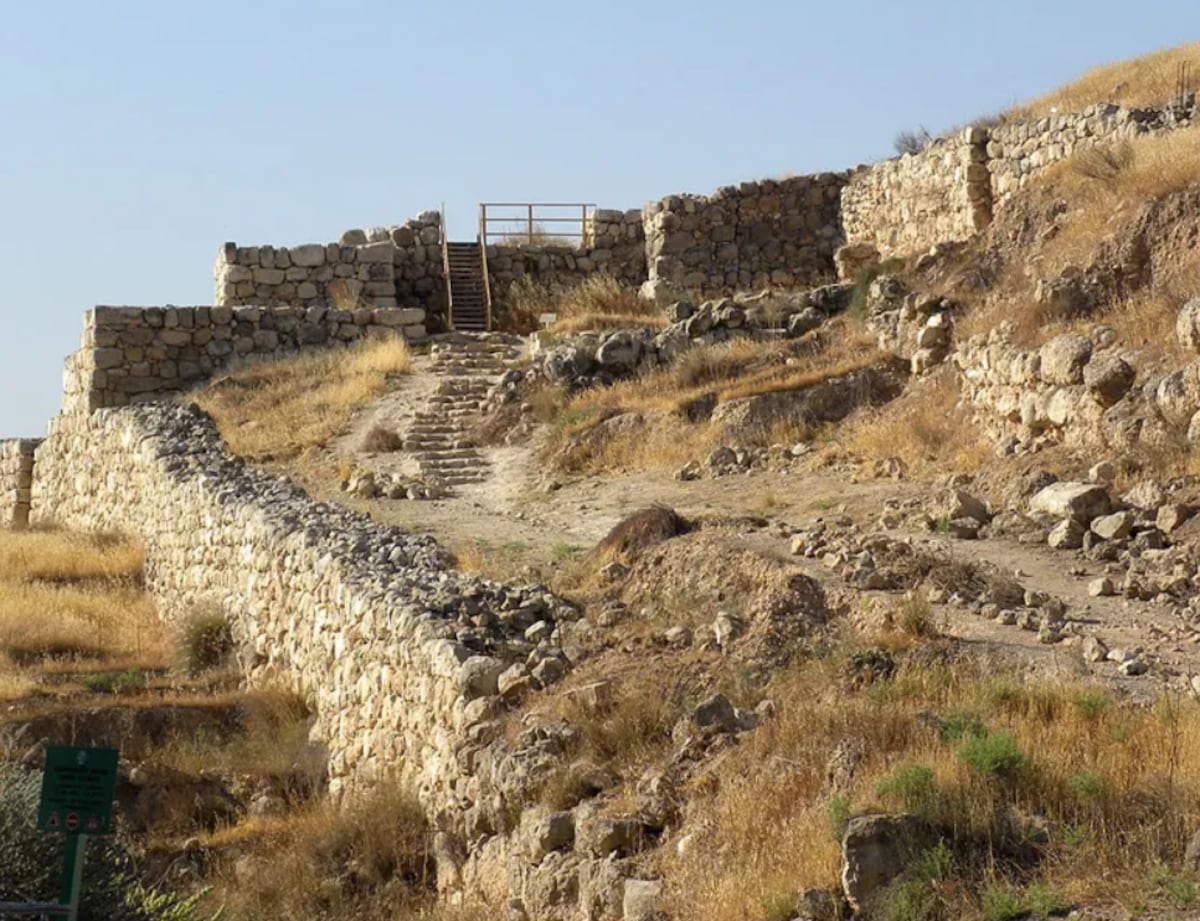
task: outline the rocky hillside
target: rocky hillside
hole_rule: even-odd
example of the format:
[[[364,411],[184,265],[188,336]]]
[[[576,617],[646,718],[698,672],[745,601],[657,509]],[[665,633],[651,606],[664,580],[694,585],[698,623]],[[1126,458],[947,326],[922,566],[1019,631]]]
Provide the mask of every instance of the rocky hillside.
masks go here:
[[[46,741],[122,741],[123,884],[181,917],[508,918],[518,921],[833,921],[837,919],[1200,918],[1200,135],[1187,114],[1168,134],[1136,134],[1069,151],[1010,192],[973,238],[884,259],[856,247],[838,254],[838,283],[646,302],[612,282],[546,292],[525,286],[509,307],[509,331],[260,364],[225,374],[181,398],[195,408],[136,412],[182,419],[203,438],[213,508],[229,508],[253,485],[255,520],[275,522],[281,560],[253,560],[266,576],[239,581],[237,612],[190,609],[167,628],[146,594],[139,546],[116,537],[27,534],[0,540],[0,623],[3,777],[25,785]],[[1169,76],[1200,51],[1194,45],[1098,71],[1004,119],[1114,103],[1191,113]],[[391,738],[413,733],[411,712],[388,716],[393,687],[443,713],[389,765],[371,755],[372,784],[346,789],[327,759],[357,760],[347,725]],[[365,598],[328,647],[327,681],[300,695],[284,660],[327,641],[320,573],[365,546],[333,594]],[[254,587],[267,582],[280,598],[310,573],[320,621],[255,646]],[[441,645],[428,674],[410,674],[400,650],[411,622]],[[187,466],[184,437],[154,457],[178,479]],[[369,655],[384,664],[334,692],[333,679]],[[367,554],[382,533],[416,559]],[[62,483],[87,481],[79,459],[60,468]],[[378,595],[400,613],[386,622],[369,603]],[[36,609],[57,612],[30,629]]]

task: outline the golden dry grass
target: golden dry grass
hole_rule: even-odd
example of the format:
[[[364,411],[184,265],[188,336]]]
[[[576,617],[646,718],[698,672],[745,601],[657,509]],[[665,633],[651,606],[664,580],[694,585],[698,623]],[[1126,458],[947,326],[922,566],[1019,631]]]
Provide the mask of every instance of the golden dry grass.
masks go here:
[[[279,818],[253,818],[205,837],[202,843],[209,848],[231,852],[235,856],[217,867],[213,889],[206,894],[204,904],[233,921],[296,918],[394,918],[402,920],[433,917],[434,901],[430,833],[418,801],[397,786],[384,782],[376,792],[340,805],[326,801]],[[251,874],[238,873],[234,866],[239,855],[254,866]]]
[[[870,461],[898,458],[912,475],[941,474],[947,471],[972,472],[979,469],[990,457],[990,450],[978,427],[971,423],[967,413],[957,406],[959,394],[956,378],[950,368],[944,368],[920,383],[900,398],[880,408],[861,411],[850,418],[836,437],[847,450]]]
[[[51,531],[0,532],[0,652],[19,665],[32,664],[48,658],[82,658],[143,667],[161,667],[169,662],[172,648],[169,633],[156,614],[155,606],[140,587],[142,552],[137,543],[110,535],[90,536]],[[15,675],[13,681],[25,680]]]
[[[583,331],[646,326],[661,328],[667,324],[652,302],[641,299],[636,290],[620,285],[615,279],[605,275],[593,275],[574,285],[543,285],[526,276],[515,282],[503,299],[503,306],[499,313],[499,324],[508,332],[529,333],[539,329],[542,314],[555,314],[557,319],[550,332],[565,334]]]
[[[389,376],[409,373],[413,359],[404,339],[390,336],[370,339],[346,349],[311,352],[295,357],[259,363],[219,377],[190,397],[215,419],[219,431],[233,453],[253,460],[274,460],[294,458],[311,449],[324,446],[347,425],[354,410],[384,393]]]
[[[543,456],[559,469],[571,473],[595,474],[613,470],[638,471],[677,466],[708,453],[722,442],[721,427],[705,421],[689,422],[689,408],[764,394],[805,389],[835,377],[876,365],[886,358],[864,327],[848,318],[836,318],[818,334],[792,341],[743,339],[689,349],[668,366],[608,387],[590,389],[568,400],[559,410],[555,424],[543,447]],[[761,433],[763,443],[791,443],[811,434],[791,426]],[[642,414],[641,423],[607,426],[608,419],[625,414]]]
[[[1178,91],[1179,68],[1183,64],[1191,67],[1191,90],[1200,87],[1200,43],[1187,43],[1139,57],[1105,65],[1090,70],[1076,80],[1011,110],[1007,115],[1015,119],[1043,117],[1055,109],[1061,113],[1079,111],[1093,104],[1109,102],[1132,108],[1146,108],[1160,106],[1170,101]]]
[[[1175,865],[1200,817],[1200,708],[1193,702],[1163,698],[1153,709],[1122,704],[1095,687],[994,676],[965,662],[942,665],[925,662],[902,668],[895,680],[851,692],[839,678],[840,661],[811,662],[770,690],[779,715],[744,741],[705,785],[693,791],[692,815],[705,815],[704,828],[682,853],[671,847],[664,856],[670,915],[705,921],[769,921],[775,908],[808,887],[836,889],[840,865],[836,813],[915,811],[950,829],[956,864],[945,884],[953,916],[980,917],[981,894],[990,879],[1020,888],[1037,883],[1060,890],[1066,898],[1121,902],[1128,908],[1154,892],[1154,876]],[[988,760],[963,756],[970,737],[983,733],[1009,733],[1026,762],[1011,778],[978,768]],[[1036,869],[1023,869],[1004,852],[1016,844],[1011,816],[1042,816],[1049,834],[1048,856]],[[857,741],[865,757],[841,791],[828,790],[826,767],[839,744]],[[954,739],[954,726],[968,730]]]
[[[1146,203],[1183,188],[1200,179],[1200,130],[1189,128],[1162,134],[1142,137],[1119,143],[1123,155],[1112,149],[1108,155],[1086,148],[1046,170],[1035,182],[1066,201],[1069,207],[1059,232],[1042,248],[1038,269],[1045,278],[1070,266],[1086,266],[1104,239],[1125,227]],[[1110,172],[1102,163],[1113,158],[1117,164]]]

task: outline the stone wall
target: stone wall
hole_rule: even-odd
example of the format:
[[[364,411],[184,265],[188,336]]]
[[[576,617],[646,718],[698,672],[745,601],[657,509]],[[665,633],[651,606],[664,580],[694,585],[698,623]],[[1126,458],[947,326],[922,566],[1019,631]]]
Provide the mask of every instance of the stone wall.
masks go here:
[[[990,173],[993,199],[998,207],[1045,169],[1085,148],[1148,134],[1159,133],[1190,125],[1196,112],[1194,96],[1183,104],[1156,109],[1128,109],[1110,104],[1097,104],[1077,113],[1063,113],[992,128],[987,145],[988,167]]]
[[[514,283],[526,279],[536,284],[570,286],[581,282],[591,275],[605,275],[628,287],[637,287],[647,280],[645,238],[641,210],[622,211],[597,209],[589,217],[589,245],[574,248],[564,247],[492,244],[487,247],[488,281],[496,304],[502,310],[508,293]]]
[[[30,501],[33,471],[34,453],[40,441],[35,439],[0,440],[0,528],[21,528],[29,523]]]
[[[816,286],[835,279],[833,254],[843,241],[840,214],[840,196],[848,174],[826,173],[816,175],[745,183],[721,189],[711,196],[672,196],[647,205],[644,212],[648,280],[677,291],[690,291],[704,298],[758,288]]]
[[[873,248],[882,258],[910,256],[941,242],[966,240],[985,228],[991,219],[990,176],[987,161],[987,131],[971,126],[948,138],[938,139],[921,153],[905,155],[854,171],[841,194],[842,220],[847,243]]]
[[[476,792],[467,775],[472,726],[495,714],[498,675],[517,661],[545,682],[566,669],[538,669],[541,660],[562,659],[563,631],[580,617],[540,587],[503,586],[453,571],[432,538],[378,525],[365,516],[315,501],[285,479],[255,471],[226,453],[211,420],[195,407],[153,403],[70,417],[38,448],[33,497],[33,520],[83,530],[114,529],[137,535],[145,546],[147,586],[167,620],[179,621],[200,605],[218,605],[231,619],[243,670],[252,686],[284,681],[312,699],[317,707],[316,737],[328,746],[334,791],[394,770],[416,787],[431,811],[469,807]]]
[[[320,307],[98,307],[86,312],[81,348],[67,359],[64,381],[64,413],[83,412],[170,397],[201,382],[232,361],[273,357],[305,348],[344,345],[371,335],[404,335],[412,339],[425,336],[425,312],[418,308],[364,307],[351,311]]]
[[[337,243],[300,245],[291,247],[223,245],[215,263],[216,303],[223,306],[252,305],[259,306],[344,307],[360,304],[379,307],[420,307],[435,317],[445,315],[445,292],[441,245],[441,221],[439,212],[429,211],[397,227],[344,231]]]

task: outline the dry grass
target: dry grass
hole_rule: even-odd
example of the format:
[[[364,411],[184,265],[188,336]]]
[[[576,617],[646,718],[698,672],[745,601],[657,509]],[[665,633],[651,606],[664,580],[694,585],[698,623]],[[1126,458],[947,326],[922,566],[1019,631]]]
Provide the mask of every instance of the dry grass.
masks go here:
[[[255,460],[291,459],[326,444],[347,425],[354,409],[372,401],[385,391],[389,376],[408,373],[411,369],[411,353],[401,337],[373,338],[344,350],[319,351],[276,361],[262,362],[218,378],[190,397],[212,416],[232,453]]]
[[[430,833],[417,800],[394,786],[385,784],[375,793],[343,807],[327,802],[283,818],[253,819],[233,828],[220,830],[204,841],[205,846],[249,853],[241,859],[252,866],[252,872],[238,872],[233,858],[218,869],[214,887],[204,903],[233,921],[302,918],[384,918],[409,919],[424,918],[433,907],[434,872],[431,858]]]
[[[1047,169],[1035,182],[1068,202],[1068,209],[1060,231],[1043,249],[1039,270],[1045,278],[1070,266],[1086,266],[1104,239],[1126,226],[1146,203],[1183,188],[1200,179],[1200,130],[1188,128],[1163,134],[1141,137],[1103,148],[1085,149]]]
[[[989,449],[977,426],[972,424],[965,411],[958,407],[957,381],[951,369],[944,368],[898,399],[881,408],[862,411],[851,418],[838,435],[839,440],[847,450],[871,461],[899,458],[911,474],[940,474],[947,471],[972,472],[979,469],[990,456]]]
[[[544,314],[555,314],[557,319],[550,332],[565,334],[582,331],[651,326],[659,329],[667,324],[653,303],[640,298],[637,291],[623,286],[607,275],[591,275],[578,284],[569,286],[540,284],[527,275],[514,283],[506,295],[499,319],[501,327],[506,331],[527,334],[540,328],[540,317]]]
[[[172,649],[170,638],[153,605],[140,587],[142,552],[137,543],[110,535],[87,536],[54,531],[0,532],[0,652],[19,665],[28,665],[50,658],[82,658],[154,668],[168,664]]]
[[[670,915],[705,921],[769,921],[775,908],[808,887],[836,889],[840,863],[838,829],[846,814],[913,810],[946,829],[948,865],[931,896],[944,912],[911,917],[980,917],[987,888],[999,882],[1032,899],[1035,885],[1057,889],[1068,899],[1114,900],[1130,909],[1138,900],[1160,894],[1200,817],[1200,706],[1166,697],[1151,709],[1121,704],[1094,687],[1003,678],[968,663],[940,664],[926,660],[901,667],[895,679],[848,691],[841,677],[842,660],[811,662],[772,689],[779,716],[752,735],[722,764],[691,810],[706,821],[683,854],[668,848],[664,866]],[[828,788],[826,766],[840,743],[857,742],[865,757],[840,791]],[[1049,833],[1042,861],[1032,859],[1021,831],[1038,816]],[[1166,887],[1167,897],[1195,898],[1195,889]],[[894,900],[913,893],[895,889]]]
[[[264,688],[246,694],[238,699],[243,731],[228,738],[207,738],[200,736],[176,739],[157,753],[159,763],[189,774],[196,774],[208,770],[218,770],[228,774],[252,773],[257,776],[296,777],[297,781],[310,781],[323,772],[324,767],[314,749],[309,747],[308,737],[313,717],[305,701],[289,690]]]
[[[1007,116],[1016,119],[1043,117],[1055,109],[1060,113],[1079,111],[1093,104],[1109,102],[1132,108],[1149,108],[1167,104],[1177,93],[1181,65],[1191,65],[1191,89],[1195,91],[1200,73],[1200,43],[1190,43],[1154,52],[1147,55],[1098,67],[1086,73],[1078,79],[1030,102],[1014,108]]]
[[[794,341],[739,339],[717,345],[693,348],[681,354],[671,365],[608,387],[591,389],[575,396],[561,408],[542,454],[563,472],[592,474],[615,470],[645,470],[676,466],[706,454],[721,443],[721,427],[705,421],[712,408],[725,401],[771,393],[802,390],[840,376],[878,364],[887,357],[876,348],[873,338],[860,324],[846,318],[836,318],[819,333]],[[765,444],[794,442],[811,434],[791,427],[761,433],[758,437]],[[642,414],[641,422],[630,416],[629,424],[609,424],[609,420],[625,414]]]

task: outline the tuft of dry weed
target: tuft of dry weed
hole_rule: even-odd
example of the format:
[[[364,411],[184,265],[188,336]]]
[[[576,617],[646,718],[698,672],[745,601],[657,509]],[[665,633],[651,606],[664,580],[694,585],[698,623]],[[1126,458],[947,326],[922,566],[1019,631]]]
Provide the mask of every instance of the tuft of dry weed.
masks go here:
[[[853,416],[838,437],[846,449],[870,461],[898,458],[911,474],[942,473],[948,470],[971,472],[979,469],[990,456],[990,450],[978,427],[971,422],[966,411],[958,405],[958,386],[952,369],[944,368],[898,399],[878,409],[865,410]]]
[[[667,324],[653,303],[640,298],[636,290],[621,285],[608,275],[592,275],[576,285],[540,284],[527,274],[513,284],[504,299],[504,305],[499,314],[500,325],[506,331],[527,334],[540,328],[542,314],[553,314],[558,318],[550,328],[551,333],[566,334],[583,331],[652,326],[660,329]]]
[[[345,428],[354,409],[373,400],[385,391],[389,376],[409,373],[413,359],[404,338],[389,336],[370,339],[345,349],[306,353],[295,357],[263,362],[220,376],[189,397],[211,415],[232,453],[254,460],[275,460],[292,458],[324,445]]]

